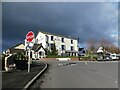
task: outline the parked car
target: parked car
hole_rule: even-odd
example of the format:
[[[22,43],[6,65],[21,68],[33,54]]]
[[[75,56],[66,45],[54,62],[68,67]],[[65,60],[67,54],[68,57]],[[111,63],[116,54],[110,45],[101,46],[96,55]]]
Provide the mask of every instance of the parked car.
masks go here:
[[[104,55],[104,60],[108,61],[112,61],[112,58],[109,56],[112,55],[108,53]]]
[[[120,61],[120,55],[118,54],[117,56]]]
[[[113,60],[118,60],[119,59],[118,55],[114,53],[115,54],[111,54],[110,56],[112,59]]]

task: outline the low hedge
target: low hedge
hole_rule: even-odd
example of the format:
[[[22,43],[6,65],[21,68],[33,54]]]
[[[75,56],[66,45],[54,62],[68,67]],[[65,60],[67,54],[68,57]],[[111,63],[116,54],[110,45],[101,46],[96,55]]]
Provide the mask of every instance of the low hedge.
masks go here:
[[[65,56],[53,55],[49,55],[45,58],[78,58],[78,56]]]

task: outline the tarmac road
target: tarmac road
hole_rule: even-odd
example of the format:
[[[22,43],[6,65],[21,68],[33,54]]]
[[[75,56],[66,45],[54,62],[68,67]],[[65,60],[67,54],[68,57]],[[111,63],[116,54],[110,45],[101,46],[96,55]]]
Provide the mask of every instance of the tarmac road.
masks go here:
[[[42,69],[43,71],[43,69],[45,66],[45,64],[39,61],[40,62],[33,62],[32,66],[31,64],[31,69],[29,74],[27,71],[27,69],[23,70],[15,70],[8,72],[3,72],[2,75],[2,90],[10,90],[8,89],[17,90],[22,90],[28,82],[30,82]]]
[[[93,62],[87,61],[89,62],[76,61],[78,62],[72,61],[65,61],[67,62],[59,61],[47,61],[48,65],[49,63],[49,68],[47,72],[43,75],[45,76],[37,80],[37,82],[30,88],[118,88],[118,62]]]

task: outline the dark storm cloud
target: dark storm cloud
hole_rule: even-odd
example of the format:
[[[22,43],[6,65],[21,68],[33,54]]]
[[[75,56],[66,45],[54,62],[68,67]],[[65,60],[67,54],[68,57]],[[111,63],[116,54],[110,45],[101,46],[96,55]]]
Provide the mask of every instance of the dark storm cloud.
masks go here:
[[[25,38],[26,33],[30,30],[32,30],[36,35],[38,31],[41,30],[52,33],[61,34],[66,36],[70,36],[78,38],[79,37],[80,38],[80,42],[81,44],[86,42],[89,38],[94,38],[98,40],[98,39],[105,38],[114,41],[110,34],[112,34],[112,32],[117,30],[117,21],[116,12],[117,4],[115,3],[87,3],[89,2],[83,3],[51,3],[53,2],[47,3],[38,2],[34,3],[22,3],[18,2],[20,3],[3,3],[3,41],[6,42],[14,42],[9,45],[9,43],[2,43],[4,48],[7,48],[16,44],[19,42],[24,40]],[[4,45],[8,45],[5,47],[4,46]]]

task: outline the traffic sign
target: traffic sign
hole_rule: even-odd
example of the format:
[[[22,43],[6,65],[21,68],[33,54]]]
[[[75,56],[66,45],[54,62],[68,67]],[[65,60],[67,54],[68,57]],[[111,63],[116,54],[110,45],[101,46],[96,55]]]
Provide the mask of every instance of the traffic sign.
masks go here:
[[[31,31],[29,31],[26,36],[27,43],[28,42],[32,42],[32,41],[34,38],[34,33]]]
[[[26,43],[25,47],[26,45],[26,49],[28,49],[28,73],[30,73],[30,69],[31,57],[30,58],[31,51],[31,47],[32,47],[34,43],[32,45],[32,42],[34,38],[34,33],[31,31],[29,31],[26,35],[25,45]]]

